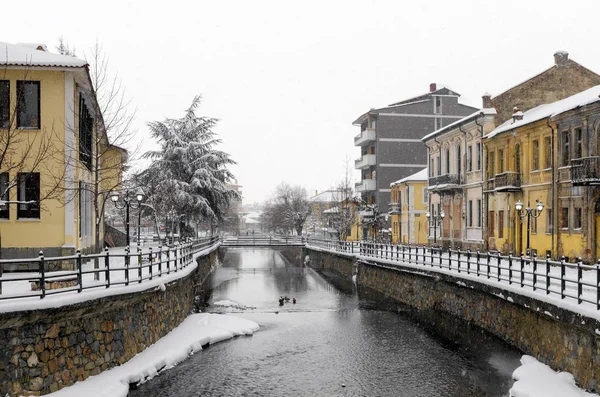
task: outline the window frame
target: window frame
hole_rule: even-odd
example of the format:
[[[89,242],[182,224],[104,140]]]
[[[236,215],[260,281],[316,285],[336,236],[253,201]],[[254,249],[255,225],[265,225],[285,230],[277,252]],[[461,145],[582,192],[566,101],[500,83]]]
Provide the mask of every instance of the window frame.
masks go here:
[[[16,111],[17,121],[17,128],[25,130],[41,130],[41,85],[40,81],[32,80],[17,80],[17,107]],[[37,126],[26,126],[22,125],[22,117],[23,107],[27,105],[22,101],[25,101],[24,88],[28,85],[37,86]]]
[[[10,197],[10,189],[8,189],[10,182],[9,172],[2,172],[0,175],[0,199],[2,196],[4,201],[8,201]],[[10,220],[10,204],[6,204],[4,207],[0,207],[0,219],[6,220]]]
[[[532,142],[532,171],[537,171],[540,169],[539,164],[539,139],[534,139]]]
[[[561,166],[566,166],[570,165],[571,156],[570,149],[570,135],[569,137],[570,132],[568,130],[561,132]]]
[[[28,201],[32,200],[37,201],[37,204],[17,204],[17,219],[41,219],[40,203],[39,205],[40,197],[40,172],[26,172],[17,174],[17,201]],[[33,181],[34,185],[27,185]],[[29,196],[33,192],[34,197]],[[29,208],[33,206],[38,208]]]
[[[544,137],[544,142],[545,160],[544,169],[550,169],[552,166],[552,137],[546,136],[548,137]]]
[[[10,80],[6,80],[0,79],[0,129],[6,130],[10,128],[10,113],[11,115],[10,108]],[[5,94],[6,98],[2,99],[3,89],[4,84],[6,89]],[[3,108],[5,111],[5,119],[3,116]]]

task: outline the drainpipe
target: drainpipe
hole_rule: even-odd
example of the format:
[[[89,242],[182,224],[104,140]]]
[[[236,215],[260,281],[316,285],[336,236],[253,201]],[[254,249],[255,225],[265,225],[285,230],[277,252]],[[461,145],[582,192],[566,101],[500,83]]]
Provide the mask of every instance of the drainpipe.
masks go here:
[[[557,210],[555,206],[555,186],[557,182],[555,179],[555,137],[555,131],[549,122],[549,118],[547,118],[547,125],[551,130],[551,149],[552,153],[551,162],[551,180],[552,178],[551,189],[552,195],[551,200],[552,212],[553,210],[552,219],[552,224],[553,222],[551,233],[551,255],[554,255],[555,251],[555,231],[557,227],[557,223],[555,221],[557,218]]]
[[[437,137],[432,138],[436,144],[437,143],[439,151],[439,163],[438,167],[440,170],[440,175],[442,168],[441,163],[442,159],[441,152],[441,144],[437,139]],[[437,191],[438,198],[439,196],[440,211],[444,209],[443,208],[442,195],[438,192]],[[440,224],[440,240],[442,240],[443,226],[443,219]],[[431,217],[432,220],[434,215],[434,211],[432,211],[432,219]],[[429,232],[431,228],[429,226],[428,232]],[[440,176],[439,174],[438,177]]]
[[[484,133],[483,124],[479,124],[478,121],[479,118],[475,118],[475,123],[480,129],[480,160],[481,168],[480,166],[481,182],[482,212],[481,217],[482,223],[482,227],[483,249],[487,251],[488,245],[487,238],[486,225],[486,216],[484,216],[488,213],[487,202],[487,193],[484,192],[485,180],[486,177],[484,173],[485,168],[484,163],[484,148],[483,141]],[[481,111],[479,117],[484,117],[483,111],[482,113]]]

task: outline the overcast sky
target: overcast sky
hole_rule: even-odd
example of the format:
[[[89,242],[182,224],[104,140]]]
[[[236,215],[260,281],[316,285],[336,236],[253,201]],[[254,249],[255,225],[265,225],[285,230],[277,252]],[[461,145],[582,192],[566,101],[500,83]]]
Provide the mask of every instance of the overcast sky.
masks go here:
[[[484,91],[495,95],[553,65],[553,53],[566,49],[571,58],[596,72],[600,72],[600,54],[598,50],[600,2],[596,0],[494,1],[429,0],[425,1],[201,1],[112,1],[88,2],[64,0],[29,0],[3,3],[0,41],[46,43],[53,52],[61,34],[81,57],[98,39],[110,57],[112,71],[118,72],[137,111],[135,125],[139,139],[150,149],[146,121],[181,116],[196,94],[204,96],[200,114],[221,119],[216,131],[223,140],[222,148],[239,163],[233,170],[243,188],[244,204],[264,200],[281,181],[304,186],[310,194],[332,187],[343,177],[346,157],[353,163],[361,154],[352,142],[359,129],[350,124],[365,111],[427,92],[430,82],[448,86],[462,95],[461,102],[479,107]]]

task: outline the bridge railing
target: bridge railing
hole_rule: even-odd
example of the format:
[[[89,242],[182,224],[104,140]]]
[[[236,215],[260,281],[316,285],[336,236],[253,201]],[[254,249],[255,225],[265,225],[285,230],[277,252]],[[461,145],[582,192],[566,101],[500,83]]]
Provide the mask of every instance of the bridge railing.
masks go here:
[[[100,253],[83,255],[78,249],[76,255],[56,257],[45,257],[42,250],[37,258],[17,259],[0,259],[0,266],[25,264],[37,267],[37,271],[31,272],[0,273],[0,300],[37,297],[42,299],[48,296],[75,291],[79,293],[91,289],[97,289],[138,284],[183,270],[193,263],[194,254],[217,245],[221,239],[217,237],[209,237],[172,246],[138,247],[126,247],[115,250],[106,249]],[[71,270],[49,270],[51,269],[73,269]]]
[[[538,258],[535,254],[531,256],[494,253],[466,250],[445,250],[435,247],[387,244],[367,242],[353,242],[312,239],[307,240],[307,246],[312,246],[331,251],[357,255],[366,259],[371,258],[385,261],[385,265],[406,264],[423,268],[436,269],[484,279],[486,283],[515,285],[521,289],[558,297],[562,300],[570,300],[580,305],[593,305],[596,310],[600,310],[600,263],[585,265],[580,257],[575,263],[569,263],[564,256],[558,261],[554,261],[549,258]]]
[[[285,245],[304,245],[306,240],[303,236],[277,235],[257,234],[253,235],[226,236],[223,241],[223,246],[262,246]]]

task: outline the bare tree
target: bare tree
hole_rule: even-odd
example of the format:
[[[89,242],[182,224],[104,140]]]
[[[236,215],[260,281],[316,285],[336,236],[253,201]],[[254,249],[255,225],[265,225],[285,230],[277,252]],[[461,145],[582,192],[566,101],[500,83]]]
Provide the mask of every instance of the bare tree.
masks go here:
[[[356,222],[356,212],[358,204],[358,200],[355,194],[353,186],[352,170],[350,167],[350,160],[346,158],[343,178],[339,181],[334,190],[333,198],[334,200],[334,205],[328,209],[327,217],[331,225],[337,232],[339,240],[345,240],[348,236],[347,232]]]
[[[269,230],[277,232],[287,232],[295,230],[298,235],[302,235],[304,224],[311,211],[310,204],[307,198],[306,188],[298,186],[292,186],[284,182],[277,186],[273,197],[265,203],[265,209],[263,212],[262,222]]]

